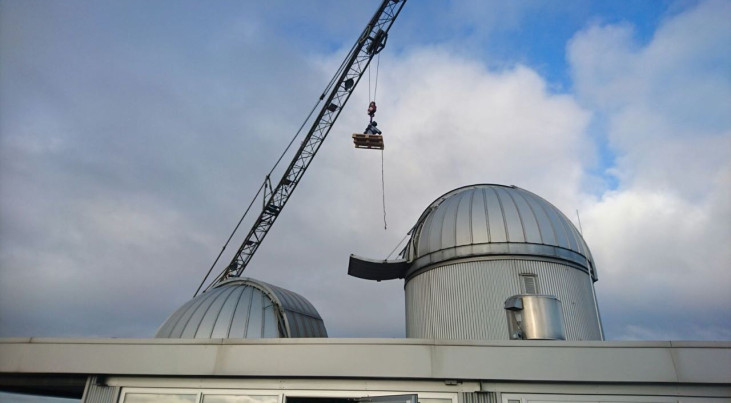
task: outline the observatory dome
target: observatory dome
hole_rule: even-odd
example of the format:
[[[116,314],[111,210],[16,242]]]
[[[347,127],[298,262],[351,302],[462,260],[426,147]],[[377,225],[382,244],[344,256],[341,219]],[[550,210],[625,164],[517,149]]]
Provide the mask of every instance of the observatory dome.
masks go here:
[[[455,189],[438,198],[427,207],[412,229],[410,241],[403,253],[404,260],[379,263],[351,257],[354,275],[376,280],[400,277],[405,279],[406,337],[417,338],[496,340],[513,338],[583,340],[603,340],[603,334],[594,286],[597,279],[592,256],[583,238],[568,218],[554,206],[539,196],[519,187],[490,184],[478,184]]]
[[[157,331],[155,338],[277,338],[328,337],[322,318],[310,302],[300,295],[291,291],[249,278],[235,278],[224,282],[187,302],[170,316]]]
[[[591,274],[593,281],[597,279],[591,254],[582,236],[568,218],[549,202],[533,193],[517,187],[491,184],[477,184],[456,189],[439,197],[426,209],[417,222],[404,257],[411,263],[406,278],[425,267],[449,260],[479,256],[501,255],[545,257],[564,260],[578,265]]]

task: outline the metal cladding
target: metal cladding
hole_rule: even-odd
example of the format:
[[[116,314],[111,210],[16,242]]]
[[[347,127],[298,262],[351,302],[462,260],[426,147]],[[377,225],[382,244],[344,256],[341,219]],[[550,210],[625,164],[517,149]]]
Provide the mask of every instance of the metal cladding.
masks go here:
[[[526,190],[513,186],[484,184],[463,187],[447,193],[436,200],[427,208],[417,222],[406,255],[407,260],[412,262],[406,278],[418,270],[444,261],[477,256],[500,255],[512,255],[541,256],[565,260],[579,265],[591,274],[593,281],[598,280],[592,256],[582,236],[568,218],[546,200]]]
[[[226,281],[189,301],[170,316],[157,331],[155,338],[289,338],[328,337],[322,318],[312,304],[302,296],[291,291],[249,278],[235,278]]]
[[[509,340],[510,333],[503,302],[513,295],[527,293],[522,280],[527,273],[537,276],[537,289],[535,293],[553,295],[561,301],[566,340],[603,340],[602,331],[592,281],[584,271],[556,262],[527,259],[513,259],[506,257],[498,259],[460,261],[441,265],[411,278],[405,286],[406,308],[406,336],[412,338],[491,340]]]
[[[351,258],[351,269],[355,276],[363,278],[405,278],[406,314],[406,336],[412,338],[493,340],[509,340],[511,335],[504,305],[506,299],[516,295],[546,295],[556,299],[563,318],[560,325],[566,340],[603,340],[603,334],[593,284],[597,279],[592,256],[583,238],[570,221],[555,207],[537,195],[513,186],[483,184],[459,188],[440,197],[427,208],[413,228],[410,242],[402,255],[409,266],[400,273],[395,269],[384,274],[363,265],[360,260]],[[381,264],[384,273],[392,265]],[[535,329],[540,333],[547,329]]]

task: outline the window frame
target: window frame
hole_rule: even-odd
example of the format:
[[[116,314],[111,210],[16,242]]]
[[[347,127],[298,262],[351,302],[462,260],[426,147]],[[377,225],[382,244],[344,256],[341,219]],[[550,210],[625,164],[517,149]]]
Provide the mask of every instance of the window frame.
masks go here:
[[[318,398],[346,398],[383,397],[415,394],[420,399],[441,399],[448,400],[452,403],[458,403],[458,392],[426,392],[403,390],[365,390],[309,389],[276,390],[270,389],[220,388],[213,388],[209,387],[199,388],[177,387],[126,387],[122,386],[117,401],[119,403],[124,403],[127,394],[139,393],[158,394],[168,394],[173,395],[177,394],[196,395],[196,403],[202,403],[205,395],[238,395],[265,396],[277,396],[277,403],[286,403],[286,397]]]

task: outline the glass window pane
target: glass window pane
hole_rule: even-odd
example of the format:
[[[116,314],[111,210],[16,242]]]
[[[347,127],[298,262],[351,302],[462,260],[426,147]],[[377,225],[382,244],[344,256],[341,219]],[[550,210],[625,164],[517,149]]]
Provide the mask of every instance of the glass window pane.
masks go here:
[[[127,393],[125,396],[124,403],[197,403],[197,394],[167,394],[145,393]]]
[[[398,395],[378,396],[356,399],[358,401],[362,401],[384,403],[418,403],[418,394],[408,394],[406,395]]]
[[[278,403],[278,396],[259,396],[237,395],[205,395],[203,401],[205,403]]]

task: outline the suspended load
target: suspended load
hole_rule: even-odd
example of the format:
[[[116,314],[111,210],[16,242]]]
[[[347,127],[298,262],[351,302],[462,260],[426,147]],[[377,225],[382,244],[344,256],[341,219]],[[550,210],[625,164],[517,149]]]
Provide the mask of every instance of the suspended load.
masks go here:
[[[384,148],[383,138],[381,135],[365,134],[354,133],[352,136],[354,142],[355,148],[374,149],[383,150]]]
[[[355,148],[376,149],[383,150],[384,148],[382,133],[377,127],[377,122],[373,120],[374,117],[377,110],[377,106],[375,101],[371,101],[367,110],[370,120],[368,125],[363,134],[355,133],[352,136],[354,142]]]
[[[377,149],[383,150],[384,148],[382,133],[377,127],[377,121],[371,121],[367,127],[363,134],[358,133],[354,133],[352,136],[356,148]]]

